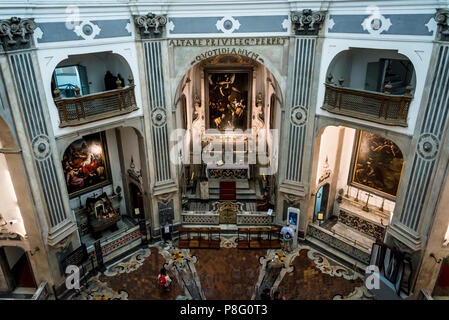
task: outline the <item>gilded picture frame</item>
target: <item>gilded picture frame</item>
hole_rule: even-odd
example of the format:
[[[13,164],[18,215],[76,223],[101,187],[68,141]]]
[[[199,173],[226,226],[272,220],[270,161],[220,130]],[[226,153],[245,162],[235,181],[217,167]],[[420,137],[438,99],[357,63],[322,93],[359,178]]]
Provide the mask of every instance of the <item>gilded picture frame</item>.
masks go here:
[[[71,143],[64,152],[62,163],[67,189],[70,198],[76,197],[83,194],[110,184],[112,183],[110,171],[107,145],[104,132],[100,132],[84,136]]]
[[[391,200],[395,200],[399,189],[405,162],[401,151],[397,145],[391,140],[376,134],[361,130],[357,130],[354,141],[354,146],[349,177],[349,184],[355,187]]]
[[[250,127],[252,98],[252,69],[248,68],[240,68],[236,69],[205,69],[205,86],[206,110],[206,129],[216,129],[220,131],[240,129],[244,131]]]

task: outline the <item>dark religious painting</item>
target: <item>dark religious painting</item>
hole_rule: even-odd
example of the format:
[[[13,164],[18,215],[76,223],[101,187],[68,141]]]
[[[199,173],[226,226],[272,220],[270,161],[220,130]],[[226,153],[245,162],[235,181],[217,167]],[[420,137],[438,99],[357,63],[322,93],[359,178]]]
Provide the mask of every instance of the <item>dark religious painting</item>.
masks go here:
[[[108,168],[107,150],[103,132],[87,135],[72,143],[66,150],[64,154],[62,163],[69,195],[72,196],[80,194],[110,183],[110,176]]]
[[[379,135],[360,130],[355,141],[356,145],[353,160],[351,184],[357,187],[361,187],[387,197],[396,198],[401,178],[404,162],[402,152],[394,142]]]
[[[239,129],[246,130],[248,126],[249,92],[249,72],[223,72],[211,72],[207,74],[207,86],[209,113],[209,128],[213,129],[224,130],[230,130]]]

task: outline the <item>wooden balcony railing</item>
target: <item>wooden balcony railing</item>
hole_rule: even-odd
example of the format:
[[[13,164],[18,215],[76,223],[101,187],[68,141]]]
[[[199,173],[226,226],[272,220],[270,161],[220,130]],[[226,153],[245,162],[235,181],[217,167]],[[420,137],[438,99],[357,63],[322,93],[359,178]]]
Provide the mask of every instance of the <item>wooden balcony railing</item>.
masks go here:
[[[60,92],[57,88],[54,92],[54,101],[57,107],[60,120],[60,127],[74,126],[132,112],[138,109],[135,97],[133,79],[129,77],[129,86],[122,88],[120,79],[117,82],[117,89],[103,92],[90,94],[81,96],[79,87],[75,88],[76,97],[68,98],[60,98]]]
[[[407,85],[407,92],[403,95],[390,95],[391,84],[386,84],[384,93],[353,89],[343,87],[343,79],[339,79],[339,86],[330,83],[332,78],[328,76],[328,83],[325,84],[326,88],[324,102],[322,108],[332,113],[340,114],[356,118],[375,122],[388,125],[407,126],[407,119],[410,103],[413,97],[411,96],[412,87]]]

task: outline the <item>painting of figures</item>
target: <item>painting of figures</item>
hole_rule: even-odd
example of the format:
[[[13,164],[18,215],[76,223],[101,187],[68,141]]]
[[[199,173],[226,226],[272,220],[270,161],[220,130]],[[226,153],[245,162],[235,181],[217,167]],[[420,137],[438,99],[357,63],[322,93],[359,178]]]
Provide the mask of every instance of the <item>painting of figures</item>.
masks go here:
[[[92,190],[110,182],[108,169],[106,145],[103,133],[96,133],[95,134],[87,135],[71,143],[64,153],[62,163],[64,171],[66,183],[69,195],[72,196]]]
[[[361,187],[378,194],[392,198],[396,198],[399,187],[404,163],[402,152],[394,142],[388,139],[376,134],[364,131],[360,131],[356,138],[356,144],[355,153],[353,158],[352,177],[351,184],[357,187]]]
[[[249,72],[211,72],[207,74],[208,99],[209,113],[209,128],[213,129],[217,129],[221,131],[239,129],[246,130],[248,126],[249,92]]]

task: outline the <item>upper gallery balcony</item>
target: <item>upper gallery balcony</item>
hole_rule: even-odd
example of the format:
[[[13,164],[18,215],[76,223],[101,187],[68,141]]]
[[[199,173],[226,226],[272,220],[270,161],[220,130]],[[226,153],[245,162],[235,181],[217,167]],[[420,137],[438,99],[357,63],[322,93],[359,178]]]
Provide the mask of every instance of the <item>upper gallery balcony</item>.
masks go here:
[[[53,75],[52,84],[54,102],[57,108],[60,121],[59,127],[75,126],[129,113],[138,109],[134,91],[135,86],[133,80],[131,71],[125,59],[118,55],[108,52],[96,53],[72,56],[60,63],[56,68]],[[121,74],[129,75],[127,87]]]
[[[385,50],[351,49],[341,53],[335,57],[328,70],[328,74],[323,105],[322,109],[334,113],[383,124],[388,125],[408,127],[407,121],[410,104],[413,98],[412,93],[413,88],[412,84],[416,82],[414,70],[411,62],[398,53]],[[339,76],[337,84],[332,81],[335,74]]]

